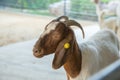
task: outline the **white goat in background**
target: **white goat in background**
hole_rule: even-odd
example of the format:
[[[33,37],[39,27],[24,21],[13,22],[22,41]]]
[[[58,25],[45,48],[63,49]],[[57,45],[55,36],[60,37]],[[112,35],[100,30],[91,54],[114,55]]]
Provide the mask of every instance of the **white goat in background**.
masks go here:
[[[118,26],[117,19],[119,19],[115,16],[110,17],[105,19],[104,16],[105,18],[105,12],[103,12],[105,11],[101,12],[100,16],[98,16],[99,24],[101,29],[106,28],[113,30],[116,34],[118,30],[118,29],[120,26],[119,24]]]
[[[96,5],[96,14],[97,14],[100,27],[101,28],[108,28],[113,30],[113,31],[117,33],[118,30],[120,26],[120,0],[115,0],[108,2],[108,4],[103,3],[99,0],[93,0],[93,1]],[[106,17],[108,18],[105,18]]]
[[[70,0],[66,0],[66,4],[64,6],[65,1],[64,3],[64,0],[62,0],[62,1],[54,3],[49,5],[49,12],[54,15],[57,16],[65,15],[64,14],[64,7],[65,7],[67,12],[71,11],[70,10]]]
[[[118,16],[117,20],[117,24],[120,28],[120,3],[117,8],[117,18]]]
[[[104,11],[106,15],[116,15],[117,13],[117,8],[119,4],[120,6],[120,0],[115,0],[111,1],[106,4],[107,3],[103,3],[99,0],[92,0],[92,2],[94,2],[96,6],[96,12],[98,16],[100,15],[101,11],[105,10]]]

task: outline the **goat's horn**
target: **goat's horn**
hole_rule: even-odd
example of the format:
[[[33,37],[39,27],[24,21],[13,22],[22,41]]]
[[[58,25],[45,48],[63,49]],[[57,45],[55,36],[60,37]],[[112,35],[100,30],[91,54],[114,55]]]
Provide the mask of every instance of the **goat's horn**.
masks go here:
[[[79,27],[82,31],[83,35],[83,39],[85,36],[85,34],[83,29],[81,25],[77,22],[73,20],[69,20],[64,22],[67,26],[75,26]]]
[[[64,19],[66,22],[68,19],[68,17],[66,16],[61,16],[59,17],[55,20],[60,21],[62,19]]]
[[[62,21],[67,21],[68,19],[68,17],[66,16],[61,16],[57,18],[58,19],[53,20],[49,23],[46,25],[45,29],[47,29],[47,26],[51,23],[55,21],[60,21],[61,19],[65,19]]]

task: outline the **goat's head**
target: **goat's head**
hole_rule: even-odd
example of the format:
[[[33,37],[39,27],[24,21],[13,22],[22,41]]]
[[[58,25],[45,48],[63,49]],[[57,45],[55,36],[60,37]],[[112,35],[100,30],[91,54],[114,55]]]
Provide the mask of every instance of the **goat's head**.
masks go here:
[[[55,52],[56,53],[60,53],[55,55],[59,56],[63,57],[64,53],[68,50],[66,48],[65,50],[64,44],[69,43],[70,45],[72,44],[72,40],[74,36],[73,32],[71,28],[68,26],[77,26],[81,29],[83,33],[83,37],[84,37],[84,33],[83,29],[80,24],[73,20],[68,20],[68,17],[64,16],[62,16],[52,21],[46,26],[44,31],[41,35],[39,39],[34,46],[33,51],[34,56],[39,57],[39,58],[44,56],[45,55],[51,54]],[[62,60],[60,60],[60,57],[59,57],[57,60],[57,61],[58,62],[54,61],[52,62],[56,64],[57,63]],[[58,67],[54,67],[54,68],[58,68],[64,64],[64,60],[62,63],[63,64],[58,65]],[[56,56],[54,59],[55,60]]]

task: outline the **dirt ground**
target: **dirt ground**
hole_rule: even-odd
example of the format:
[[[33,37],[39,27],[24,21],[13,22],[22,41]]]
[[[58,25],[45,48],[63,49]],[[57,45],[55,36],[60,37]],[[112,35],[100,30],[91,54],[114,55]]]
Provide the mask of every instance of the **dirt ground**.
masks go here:
[[[40,34],[44,29],[45,25],[46,25],[52,20],[56,18],[56,17],[45,16],[37,15],[38,16],[34,15],[20,13],[10,12],[4,11],[0,11],[0,21],[1,19],[0,24],[0,46],[2,46],[17,42],[29,40],[36,38],[38,38]],[[88,21],[80,20],[76,20],[84,27],[92,25],[97,24],[97,22]]]

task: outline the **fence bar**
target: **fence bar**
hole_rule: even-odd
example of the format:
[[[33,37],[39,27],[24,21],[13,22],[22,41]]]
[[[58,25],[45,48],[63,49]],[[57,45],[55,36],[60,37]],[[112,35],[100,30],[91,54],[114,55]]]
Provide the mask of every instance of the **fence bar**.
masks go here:
[[[66,0],[64,0],[64,14],[66,17]]]
[[[94,75],[87,80],[120,80],[120,60],[119,60],[115,62],[106,68]]]

